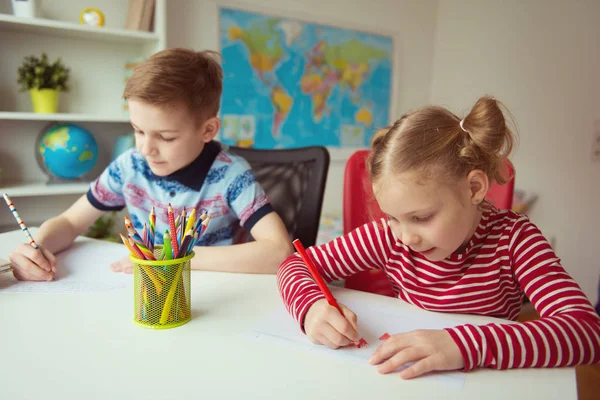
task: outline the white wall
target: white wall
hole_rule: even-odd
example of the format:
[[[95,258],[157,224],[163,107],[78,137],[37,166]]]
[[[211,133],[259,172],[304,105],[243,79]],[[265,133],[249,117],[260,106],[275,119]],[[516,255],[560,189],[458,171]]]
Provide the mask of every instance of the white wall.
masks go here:
[[[421,105],[429,100],[429,91],[433,54],[433,42],[437,4],[437,0],[373,0],[369,1],[355,0],[278,0],[212,1],[169,0],[167,4],[167,47],[188,47],[196,49],[219,49],[218,24],[218,5],[231,6],[318,23],[333,24],[343,27],[394,34],[394,84],[395,88],[391,116],[395,121],[406,109]],[[343,177],[343,170],[345,163],[344,152],[333,154],[323,208],[323,212],[340,212],[342,205],[341,200]]]
[[[571,2],[558,0],[538,1],[505,0],[501,2],[473,0],[441,0],[438,8],[431,101],[447,106],[456,111],[466,113],[479,96],[486,93],[497,96],[512,112],[519,126],[520,145],[513,157],[517,173],[516,187],[537,193],[540,197],[530,216],[546,235],[556,237],[556,250],[565,267],[578,282],[593,302],[596,298],[600,264],[598,255],[600,218],[598,206],[600,197],[600,163],[592,163],[590,149],[594,128],[594,120],[600,120],[600,22],[600,2],[595,0]]]

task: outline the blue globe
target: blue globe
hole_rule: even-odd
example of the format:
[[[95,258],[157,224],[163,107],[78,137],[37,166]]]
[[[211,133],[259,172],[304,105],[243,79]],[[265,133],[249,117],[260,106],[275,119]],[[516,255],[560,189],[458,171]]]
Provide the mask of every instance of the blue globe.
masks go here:
[[[79,126],[72,124],[59,124],[53,126],[41,134],[38,151],[43,165],[51,175],[63,179],[76,179],[88,173],[94,166],[97,160],[98,154],[98,149],[96,141],[90,132]]]

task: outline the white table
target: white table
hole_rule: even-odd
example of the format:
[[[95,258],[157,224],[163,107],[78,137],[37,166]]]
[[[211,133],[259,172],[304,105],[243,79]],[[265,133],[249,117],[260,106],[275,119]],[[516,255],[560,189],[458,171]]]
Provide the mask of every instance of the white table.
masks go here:
[[[192,272],[192,321],[179,328],[157,331],[140,328],[132,322],[132,293],[130,288],[109,293],[13,293],[0,290],[0,398],[8,400],[27,399],[186,399],[190,398],[299,399],[430,399],[566,399],[576,399],[575,369],[528,369],[501,371],[483,369],[467,373],[463,389],[446,387],[417,380],[404,381],[396,375],[380,375],[367,367],[345,363],[326,357],[249,339],[241,334],[282,304],[274,276]],[[15,231],[0,235],[0,257],[6,258],[17,243],[24,241],[23,232]],[[383,306],[415,308],[396,299],[374,296]],[[492,319],[463,315],[448,317],[476,323],[483,323]],[[0,277],[0,287],[5,287],[13,277],[8,273]],[[357,299],[373,295],[360,292],[352,292]],[[106,254],[107,265],[114,257]]]

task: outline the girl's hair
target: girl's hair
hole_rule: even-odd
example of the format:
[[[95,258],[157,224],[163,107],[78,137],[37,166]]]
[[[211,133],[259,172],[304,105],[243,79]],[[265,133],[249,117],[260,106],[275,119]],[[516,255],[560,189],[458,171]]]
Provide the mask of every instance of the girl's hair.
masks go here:
[[[181,48],[171,48],[156,53],[140,64],[136,66],[132,75],[126,84],[123,96],[124,99],[135,98],[147,103],[163,107],[169,107],[178,102],[182,102],[197,116],[204,119],[216,116],[219,110],[222,90],[223,71],[218,61],[218,53],[211,51],[197,51]]]
[[[505,176],[504,160],[509,156],[516,138],[507,126],[502,110],[503,105],[492,97],[485,96],[479,99],[462,122],[458,117],[446,109],[438,106],[429,106],[407,113],[390,127],[378,130],[372,141],[372,151],[368,164],[372,181],[376,181],[384,172],[399,173],[407,171],[417,171],[421,180],[444,174],[443,178],[455,178],[466,177],[471,170],[480,169],[491,179],[503,184],[510,178]]]

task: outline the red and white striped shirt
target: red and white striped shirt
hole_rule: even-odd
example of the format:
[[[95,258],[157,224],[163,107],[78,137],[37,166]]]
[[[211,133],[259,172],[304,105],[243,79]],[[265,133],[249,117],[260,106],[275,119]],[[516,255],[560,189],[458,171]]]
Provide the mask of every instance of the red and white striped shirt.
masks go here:
[[[476,314],[513,320],[517,319],[525,294],[531,301],[542,319],[516,324],[462,325],[447,329],[462,352],[466,371],[478,367],[494,367],[500,369],[523,367],[553,367],[595,363],[600,361],[600,319],[578,285],[565,271],[551,247],[539,230],[527,217],[509,211],[492,208],[484,211],[478,227],[466,249],[439,262],[431,262],[420,254],[412,251],[395,236],[385,220],[372,222],[328,243],[307,249],[321,275],[327,282],[340,279],[368,269],[382,269],[386,274],[398,298],[429,311]],[[278,285],[287,309],[297,321],[302,322],[307,311],[314,302],[324,297],[297,253],[285,259],[278,272]]]

